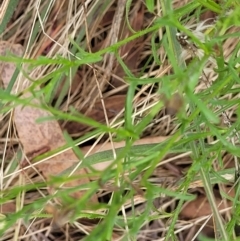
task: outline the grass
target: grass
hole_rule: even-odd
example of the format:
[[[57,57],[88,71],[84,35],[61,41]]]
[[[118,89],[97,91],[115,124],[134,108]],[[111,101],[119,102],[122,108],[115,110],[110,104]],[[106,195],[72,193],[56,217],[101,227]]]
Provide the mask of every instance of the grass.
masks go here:
[[[9,54],[0,57],[1,62],[14,62],[17,68],[7,88],[1,88],[1,123],[0,138],[1,162],[1,193],[0,240],[211,240],[238,240],[239,208],[238,194],[239,146],[239,48],[239,2],[229,0],[219,3],[212,1],[164,1],[125,1],[125,12],[119,7],[120,1],[87,1],[85,6],[75,1],[51,3],[19,0],[14,2],[17,6],[14,13],[11,0],[3,15],[0,30],[2,39],[12,44],[21,43],[25,54],[23,58]],[[51,116],[42,116],[37,120],[40,124],[54,119],[61,124],[66,144],[56,149],[35,155],[29,167],[22,168],[20,162],[27,153],[24,141],[18,137],[11,111],[22,105],[34,108],[44,113],[49,112]],[[47,181],[38,170],[38,165],[69,149],[73,150],[80,161]],[[61,184],[80,178],[75,171],[83,167],[89,169],[88,176],[93,181],[69,188],[61,188]],[[80,199],[72,198],[72,194],[79,190],[86,190]],[[96,192],[100,203],[90,202]],[[54,193],[49,194],[49,187],[59,186]],[[36,129],[30,137],[33,143],[37,137]],[[120,96],[118,101],[111,101],[111,96]],[[206,22],[208,14],[216,19]],[[118,147],[114,147],[113,143],[123,143]],[[178,31],[183,40],[176,37]],[[16,91],[16,83],[21,83]],[[107,167],[105,161],[111,161]]]

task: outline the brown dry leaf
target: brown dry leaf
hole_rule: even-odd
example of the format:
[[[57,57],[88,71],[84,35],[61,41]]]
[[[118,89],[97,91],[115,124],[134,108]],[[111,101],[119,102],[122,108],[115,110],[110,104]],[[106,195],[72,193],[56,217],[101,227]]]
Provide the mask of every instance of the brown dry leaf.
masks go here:
[[[16,207],[15,203],[11,202],[7,202],[9,203],[3,203],[0,207],[0,213],[6,214],[13,213],[16,211]]]
[[[204,216],[212,214],[212,210],[210,205],[207,199],[204,195],[200,195],[194,200],[190,202],[186,203],[186,204],[183,208],[180,214],[183,217],[187,219],[193,219]],[[219,198],[215,198],[215,201],[218,208],[220,210],[227,208],[224,202],[221,201],[223,200]],[[230,201],[229,203],[228,201],[228,207],[232,206],[231,205]]]
[[[217,15],[216,12],[209,10],[207,10],[201,14],[200,15],[200,19],[201,21],[205,21],[206,23],[211,24],[215,20]],[[213,1],[217,3],[219,2],[216,0]]]
[[[108,97],[104,99],[104,102],[107,113],[108,119],[112,119],[113,118],[124,108],[125,100],[125,95],[116,95],[114,96]],[[105,122],[105,118],[103,109],[101,101],[96,101],[92,109],[89,112],[86,108],[82,110],[83,113],[87,112],[86,116],[91,118],[97,121],[102,123]],[[67,130],[69,134],[73,134],[78,133],[89,127],[85,125],[77,122],[68,121],[63,127]]]
[[[203,195],[200,195],[194,200],[190,202],[186,203],[181,212],[180,215],[183,219],[185,219],[189,220],[198,218],[212,214],[212,210],[207,198]],[[203,228],[201,233],[208,237],[214,237],[214,228],[213,219],[211,218]],[[225,202],[224,203],[220,197],[215,197],[215,201],[216,205],[217,206],[219,211],[224,209],[227,208],[231,207],[231,202],[229,201]],[[186,234],[188,238],[184,239],[187,240],[192,240],[193,236],[195,235],[195,231],[192,233],[189,232],[189,230],[186,230]],[[202,225],[205,220],[201,221],[195,226]]]
[[[141,48],[144,46],[140,44],[142,41],[142,37],[140,37],[124,45],[124,46],[120,48],[119,55],[123,58],[126,65],[131,72],[135,74],[137,66],[137,61],[139,58],[140,53],[142,52]],[[130,22],[131,27],[136,31],[138,31],[142,29],[144,21],[144,6],[139,4],[135,9],[134,13],[131,17]],[[126,84],[119,80],[125,75],[125,73],[121,65],[117,64],[114,71],[113,70],[114,74],[111,81],[111,86],[112,86],[116,88]],[[114,18],[114,12],[112,11],[108,11],[102,20],[101,24],[100,22],[102,28],[106,25],[112,22]],[[123,39],[130,36],[133,33],[126,27],[126,23],[125,22],[122,26],[121,35],[118,39]],[[92,52],[96,52],[102,48],[106,47],[108,45],[107,43],[109,39],[105,38],[104,40],[98,43],[97,44],[97,45],[93,47]],[[121,91],[121,93],[124,93],[127,91],[125,90]],[[118,92],[119,94],[120,92],[119,90]],[[118,77],[113,77],[116,76]]]
[[[60,127],[57,121],[53,120],[40,123],[35,123],[39,118],[48,117],[52,117],[51,113],[48,112],[41,109],[35,108],[28,106],[20,106],[20,105],[15,108],[13,118],[17,132],[25,153],[29,160],[38,155],[51,150],[54,150],[66,144]],[[76,163],[78,159],[72,150],[68,150],[62,153],[59,153],[55,156],[50,158],[42,163],[37,165],[38,170],[48,179],[52,176],[60,174],[66,169]],[[16,67],[13,63],[5,63],[1,62],[0,66],[2,70],[1,74],[1,78],[6,89]],[[23,51],[21,45],[11,45],[6,42],[0,42],[0,55],[6,55],[7,51],[11,51],[14,55],[22,56]],[[66,184],[64,186],[70,187],[84,184],[89,182],[89,178],[87,176],[87,172],[83,169],[77,171],[76,175],[79,175],[79,179]],[[78,191],[72,195],[75,197],[80,199],[84,192]],[[30,102],[33,104],[40,105],[39,99],[34,99]],[[29,93],[25,93],[22,97],[25,98],[29,97]],[[92,200],[97,203],[97,196],[93,196]],[[24,78],[24,83],[28,86],[28,80]]]

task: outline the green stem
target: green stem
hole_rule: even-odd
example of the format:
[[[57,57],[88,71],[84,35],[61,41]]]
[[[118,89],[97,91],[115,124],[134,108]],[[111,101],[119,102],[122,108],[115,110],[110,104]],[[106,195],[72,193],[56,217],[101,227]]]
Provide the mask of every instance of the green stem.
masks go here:
[[[10,0],[8,4],[6,12],[5,12],[2,20],[0,26],[0,36],[6,29],[7,25],[11,18],[18,4],[19,0]],[[4,4],[3,2],[2,5]]]

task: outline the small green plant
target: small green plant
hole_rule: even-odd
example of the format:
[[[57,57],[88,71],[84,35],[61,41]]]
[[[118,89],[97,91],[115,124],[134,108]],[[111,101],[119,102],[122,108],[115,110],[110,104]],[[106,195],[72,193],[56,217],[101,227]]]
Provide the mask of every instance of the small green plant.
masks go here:
[[[0,240],[31,240],[31,236],[36,239],[70,238],[76,240],[180,240],[184,237],[188,240],[211,240],[202,236],[201,231],[207,225],[211,225],[215,240],[237,240],[235,228],[239,222],[238,180],[239,174],[239,119],[234,117],[239,114],[239,14],[240,7],[237,1],[227,1],[219,3],[212,1],[189,1],[185,4],[175,1],[112,1],[93,1],[85,4],[83,0],[74,11],[75,2],[62,3],[62,10],[68,17],[62,21],[57,17],[61,9],[59,3],[42,3],[38,6],[28,5],[26,14],[21,14],[16,9],[15,16],[9,5],[0,28],[4,40],[9,42],[14,36],[20,37],[26,55],[21,57],[9,52],[0,57],[1,64],[14,63],[16,68],[7,87],[0,89],[1,121],[2,132],[1,193]],[[36,119],[37,123],[58,122],[64,129],[70,122],[79,131],[71,135],[63,130],[65,143],[54,149],[46,149],[41,153],[33,151],[30,167],[23,167],[21,160],[29,159],[25,149],[19,148],[24,140],[18,139],[20,130],[12,128],[11,118],[18,118],[8,113],[16,109],[32,108],[45,114]],[[47,173],[39,173],[38,165],[69,150],[73,150],[79,161],[46,180],[42,177]],[[184,211],[188,204],[197,200],[200,195],[204,195],[212,216],[209,222],[197,216],[186,217]],[[109,104],[106,98],[120,94],[126,104],[120,109]],[[62,184],[86,178],[91,181],[66,188]],[[199,228],[191,238],[182,230],[189,230],[191,225]],[[28,18],[32,25],[31,31],[23,30]],[[53,40],[40,54],[36,54],[49,39]],[[62,26],[56,34],[57,27],[48,27],[51,21]],[[36,130],[32,130],[29,143],[35,142]],[[115,14],[116,28],[110,22],[112,10]],[[215,19],[200,20],[207,13],[211,13]],[[18,32],[14,35],[17,25],[24,31],[25,37]],[[79,190],[83,193],[79,200],[72,196]],[[97,118],[98,108],[105,121]],[[88,170],[87,174],[77,175],[84,168]],[[20,9],[24,1],[14,1]],[[90,201],[98,193],[98,202]],[[3,30],[12,18],[8,31]],[[154,232],[151,223],[159,224]],[[108,148],[101,149],[106,139]],[[114,118],[108,118],[113,108]],[[221,215],[225,203],[225,218]],[[142,28],[135,30],[140,22]],[[73,82],[78,73],[80,78]],[[120,4],[125,4],[122,12]],[[130,55],[139,57],[133,60]],[[4,83],[4,70],[1,75]],[[72,161],[65,157],[64,162]],[[235,187],[235,195],[231,194]]]

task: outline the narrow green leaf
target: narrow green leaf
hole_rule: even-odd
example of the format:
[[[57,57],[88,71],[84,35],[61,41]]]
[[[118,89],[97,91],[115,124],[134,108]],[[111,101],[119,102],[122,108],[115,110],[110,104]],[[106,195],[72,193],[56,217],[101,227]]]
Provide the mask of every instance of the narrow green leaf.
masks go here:
[[[19,2],[19,0],[10,0],[7,7],[6,12],[5,12],[0,25],[0,36],[6,29],[6,27],[12,16]],[[4,0],[4,3],[1,3],[1,8],[2,6],[5,2]]]
[[[146,0],[146,5],[149,12],[154,12],[154,5],[155,1],[153,0]]]
[[[199,4],[200,3],[208,9],[219,14],[222,12],[221,8],[215,1],[209,0],[198,0]]]

